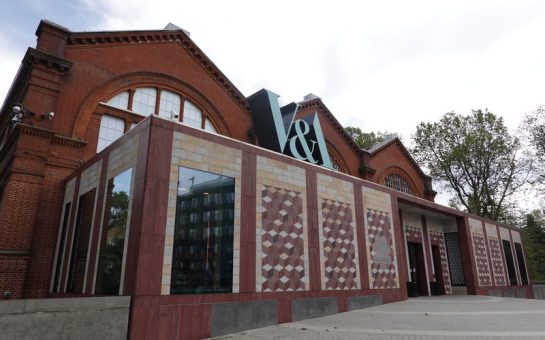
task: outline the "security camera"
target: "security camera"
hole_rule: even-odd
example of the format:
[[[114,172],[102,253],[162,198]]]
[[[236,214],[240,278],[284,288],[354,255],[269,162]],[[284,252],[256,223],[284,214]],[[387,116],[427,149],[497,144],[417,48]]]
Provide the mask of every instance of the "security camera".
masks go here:
[[[6,299],[8,299],[12,297],[12,292],[10,291],[6,291],[3,293],[3,297]]]
[[[21,106],[17,105],[13,107],[12,110],[14,114],[19,114],[22,110]]]
[[[42,119],[45,119],[52,120],[55,114],[54,112],[48,112],[50,113],[45,113],[42,115]]]
[[[11,119],[11,123],[14,124],[19,123],[23,117],[23,114],[19,112],[20,113],[15,113],[14,115]]]
[[[179,118],[179,114],[173,110],[171,110],[170,113],[171,119],[177,119]]]

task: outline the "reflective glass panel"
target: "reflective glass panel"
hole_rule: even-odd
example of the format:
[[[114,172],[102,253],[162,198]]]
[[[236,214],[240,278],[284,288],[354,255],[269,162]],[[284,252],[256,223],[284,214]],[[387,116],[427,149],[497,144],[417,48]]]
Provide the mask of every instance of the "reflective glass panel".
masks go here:
[[[83,293],[83,285],[84,281],[88,247],[90,238],[90,232],[93,219],[96,193],[96,188],[95,188],[80,196],[78,206],[72,244],[69,270],[68,275],[68,281],[67,292],[72,293]]]
[[[132,106],[132,111],[146,116],[151,115],[155,113],[156,97],[156,88],[142,87],[144,88],[137,88],[134,94]]]
[[[177,120],[180,112],[181,100],[180,96],[172,92],[165,90],[161,92],[160,104],[159,115],[166,118],[171,119]]]
[[[127,91],[124,92],[120,93],[115,96],[108,101],[107,104],[114,107],[121,109],[128,110],[129,92]]]
[[[202,119],[202,111],[189,101],[186,100],[184,103],[183,122],[183,123],[193,127],[201,129]]]
[[[522,285],[527,285],[528,283],[528,279],[526,269],[523,252],[521,243],[514,243],[515,247],[515,251],[516,253],[520,276],[521,276]]]
[[[124,134],[124,129],[125,123],[123,119],[107,115],[103,115],[101,119],[101,123],[99,132],[99,136],[97,144],[97,153],[101,151]]]
[[[217,131],[213,124],[212,123],[209,119],[206,119],[205,122],[204,130],[210,132],[217,133]]]
[[[180,167],[176,209],[176,215],[172,265],[171,294],[227,292],[232,292],[233,258],[234,193],[235,187],[234,178],[188,168]]]
[[[120,294],[120,286],[126,237],[130,197],[131,179],[132,169],[129,169],[111,179],[108,182],[106,197],[104,219],[102,226],[100,252],[95,285],[95,294],[105,294],[116,295]]]
[[[59,292],[59,282],[60,278],[62,261],[64,254],[66,234],[70,215],[71,202],[68,202],[65,206],[63,215],[63,219],[59,243],[59,247],[57,255],[54,280],[53,287],[53,292]]]

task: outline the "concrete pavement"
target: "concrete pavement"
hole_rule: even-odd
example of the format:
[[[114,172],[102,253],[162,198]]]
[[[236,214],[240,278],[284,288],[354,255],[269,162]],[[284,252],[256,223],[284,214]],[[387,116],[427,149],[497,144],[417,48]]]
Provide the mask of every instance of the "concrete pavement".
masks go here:
[[[545,339],[545,300],[522,299],[482,296],[442,296],[413,298],[405,301],[312,319],[246,331],[220,337],[215,339],[310,339],[315,340],[324,339],[500,339]]]

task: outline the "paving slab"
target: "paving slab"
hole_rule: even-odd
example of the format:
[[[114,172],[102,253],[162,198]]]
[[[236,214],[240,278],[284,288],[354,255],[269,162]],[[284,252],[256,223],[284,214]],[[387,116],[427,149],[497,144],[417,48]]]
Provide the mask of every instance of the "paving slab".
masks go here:
[[[408,300],[312,319],[261,328],[224,336],[215,339],[310,339],[314,340],[325,339],[499,339],[545,339],[545,300],[520,299],[490,296],[442,296],[412,298]]]

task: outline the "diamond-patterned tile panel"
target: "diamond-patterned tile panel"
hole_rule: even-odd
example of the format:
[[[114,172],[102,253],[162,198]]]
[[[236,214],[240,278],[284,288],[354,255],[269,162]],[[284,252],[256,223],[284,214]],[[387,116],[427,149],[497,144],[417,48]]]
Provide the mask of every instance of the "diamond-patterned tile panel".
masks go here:
[[[370,259],[369,263],[370,275],[370,287],[375,289],[392,288],[398,288],[399,286],[396,260],[395,257],[394,238],[392,226],[389,213],[378,210],[371,209],[367,209],[367,236],[369,245]]]
[[[325,290],[346,289],[357,289],[358,287],[356,279],[357,275],[357,271],[355,259],[356,253],[354,243],[355,238],[352,223],[352,209],[350,204],[331,200],[324,198],[322,204],[322,214],[323,220],[322,224],[323,248],[324,267],[326,280],[325,285]]]
[[[262,292],[300,291],[305,289],[304,276],[305,276],[303,226],[303,201],[299,192],[272,186],[262,185],[262,233],[261,237],[262,245]]]
[[[448,261],[445,242],[443,233],[434,231],[430,231],[430,238],[431,244],[439,246],[441,267],[445,293],[447,295],[451,294],[450,274],[449,272]]]
[[[502,258],[502,254],[500,248],[500,244],[498,238],[488,236],[492,264],[495,281],[496,286],[502,286],[506,285],[506,280],[503,261]]]
[[[477,270],[479,282],[479,286],[483,287],[486,286],[492,286],[491,277],[489,269],[489,265],[484,237],[482,234],[476,233],[472,233],[473,245],[475,253],[475,258],[477,266]]]
[[[422,233],[420,228],[411,227],[406,225],[405,229],[406,241],[409,242],[422,243]]]

